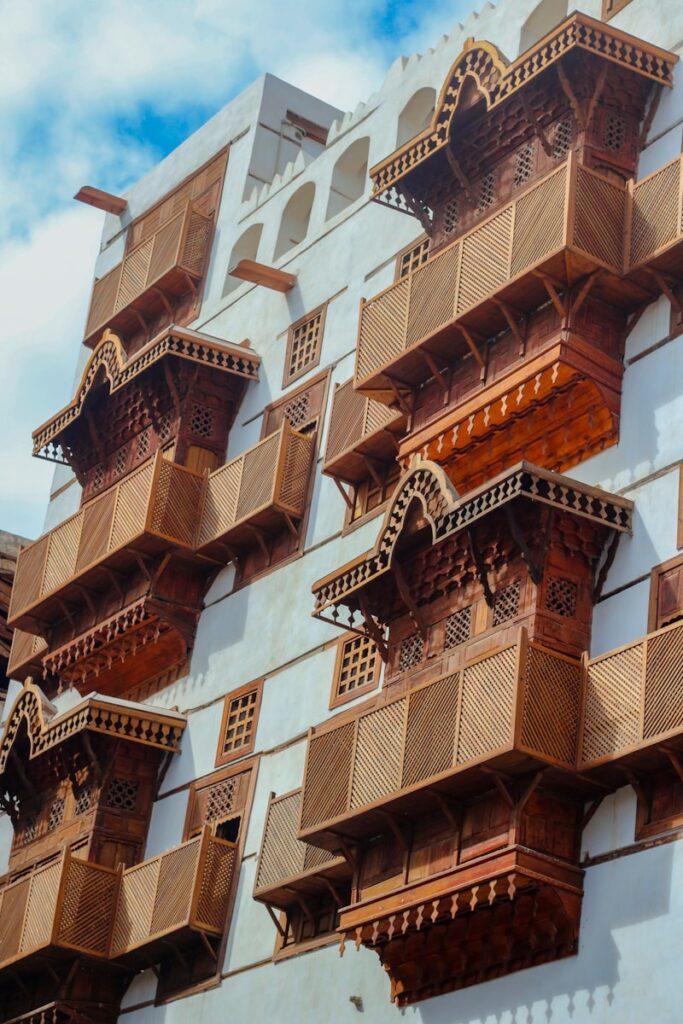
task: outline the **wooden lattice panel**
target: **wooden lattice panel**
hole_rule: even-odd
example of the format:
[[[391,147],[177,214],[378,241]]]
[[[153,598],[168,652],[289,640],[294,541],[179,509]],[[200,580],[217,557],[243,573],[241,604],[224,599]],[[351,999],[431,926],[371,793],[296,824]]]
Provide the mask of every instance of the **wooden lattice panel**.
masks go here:
[[[245,453],[242,475],[242,482],[235,516],[239,520],[247,517],[258,509],[272,502],[279,445],[279,434],[273,434]]]
[[[503,747],[510,742],[514,706],[517,647],[510,647],[485,658],[466,668],[463,674],[462,704],[456,761],[460,764],[475,760],[486,754]]]
[[[576,176],[575,211],[573,242],[577,248],[601,260],[610,267],[621,267],[624,260],[624,225],[626,217],[627,194],[621,185],[610,181],[586,168],[579,165]]]
[[[650,637],[647,639],[643,739],[648,740],[662,734],[681,731],[683,727],[683,628],[674,628]]]
[[[111,955],[115,956],[134,946],[138,945],[146,940],[150,934],[161,861],[157,857],[154,861],[145,862],[127,870],[121,879],[111,943]]]
[[[158,463],[154,491],[154,500],[151,506],[150,529],[154,534],[181,542],[191,548],[194,544],[198,518],[197,511],[201,506],[203,490],[203,477],[163,458]]]
[[[30,877],[30,888],[25,913],[23,929],[21,933],[20,951],[24,952],[49,945],[52,932],[61,876],[62,864],[61,860],[38,870]]]
[[[369,376],[377,367],[389,363],[403,351],[410,290],[410,276],[404,278],[371,301],[362,305],[359,342],[357,349],[355,380],[362,380]]]
[[[453,765],[455,754],[455,736],[460,678],[454,674],[410,694],[402,780],[402,786],[406,787],[447,770]]]
[[[642,701],[643,663],[643,644],[638,644],[593,661],[588,666],[584,697],[584,717],[581,762],[591,762],[612,754],[620,748],[629,748],[640,739],[640,710]]]
[[[362,436],[368,399],[358,393],[353,387],[353,381],[348,381],[336,389],[334,395],[326,448],[325,459],[326,464],[333,461],[336,457],[358,442]]]
[[[303,794],[301,820],[301,828],[305,829],[319,821],[324,821],[342,814],[346,809],[350,773],[351,769],[355,726],[351,723],[312,738],[309,745]]]
[[[452,319],[454,314],[454,297],[457,292],[458,275],[460,266],[461,247],[457,245],[450,249],[440,258],[430,260],[414,272],[410,278],[411,283],[406,338],[406,346],[410,346],[431,333],[444,323]]]
[[[236,848],[233,844],[213,838],[207,845],[203,869],[200,874],[195,919],[195,925],[206,930],[212,930],[217,934],[221,933],[225,925],[229,899],[236,869]]]
[[[578,662],[564,659],[541,648],[530,646],[527,654],[521,741],[524,746],[548,758],[573,768],[576,759],[581,682],[581,670]]]
[[[296,839],[296,835],[300,813],[301,791],[299,790],[284,797],[270,802],[267,815],[256,883],[255,890],[266,889],[285,879],[298,875],[304,870],[306,850],[306,844]]]
[[[200,546],[222,533],[236,522],[236,511],[244,460],[240,457],[211,474],[207,488],[202,511],[198,541]]]
[[[633,192],[631,223],[630,268],[644,263],[659,251],[678,239],[683,231],[681,220],[681,159],[677,158],[635,185]]]
[[[108,952],[111,924],[115,901],[118,891],[119,878],[116,872],[76,858],[67,858],[65,865],[65,878],[57,938],[58,944],[89,952],[99,953],[105,956]]]
[[[4,889],[2,893],[2,900],[0,904],[0,964],[10,960],[15,957],[20,950],[25,912],[30,893],[31,879],[25,878]]]
[[[513,212],[511,204],[469,234],[462,240],[462,254],[456,306],[456,313],[459,315],[479,302],[487,295],[497,290],[510,276],[510,257],[511,235],[513,223]]]
[[[117,495],[116,489],[111,489],[83,507],[83,514],[81,535],[76,566],[76,572],[84,569],[103,556],[108,548]]]
[[[532,188],[518,199],[515,205],[515,217],[510,268],[510,275],[514,276],[528,266],[539,261],[544,255],[557,249],[562,245],[564,234],[563,212],[567,170],[564,165],[538,186]]]
[[[181,926],[189,917],[193,891],[193,883],[197,867],[198,847],[186,844],[163,855],[160,860],[159,874],[150,929],[152,935]]]
[[[399,700],[362,717],[358,724],[350,804],[351,809],[370,803],[400,788],[402,741],[406,708],[406,700]]]

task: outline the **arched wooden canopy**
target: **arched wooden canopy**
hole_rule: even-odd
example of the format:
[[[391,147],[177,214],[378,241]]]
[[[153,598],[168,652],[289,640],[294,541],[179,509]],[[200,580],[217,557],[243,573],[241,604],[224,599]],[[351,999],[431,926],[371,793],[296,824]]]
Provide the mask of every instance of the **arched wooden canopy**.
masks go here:
[[[72,401],[33,433],[33,455],[64,461],[59,456],[62,434],[79,419],[89,396],[98,385],[106,385],[110,394],[124,387],[158,361],[170,356],[195,362],[246,380],[258,380],[260,357],[244,346],[223,342],[201,333],[173,325],[163,331],[135,354],[129,358],[119,336],[106,329],[87,362]]]
[[[662,85],[671,86],[674,66],[678,58],[673,54],[580,13],[574,13],[527,51],[510,63],[492,43],[469,38],[446,76],[430,125],[415,137],[370,170],[373,187],[373,198],[378,199],[390,190],[408,185],[413,171],[448,146],[457,112],[467,106],[472,96],[470,86],[475,86],[477,96],[482,98],[487,110],[491,111],[522,89],[533,79],[564,58],[572,51],[582,50]]]
[[[13,748],[25,725],[28,738],[29,761],[66,742],[77,734],[86,730],[149,745],[171,752],[177,751],[187,720],[180,714],[116,699],[104,699],[94,694],[61,713],[47,699],[40,688],[29,679],[25,683],[8,716],[0,740],[0,777],[4,774]]]

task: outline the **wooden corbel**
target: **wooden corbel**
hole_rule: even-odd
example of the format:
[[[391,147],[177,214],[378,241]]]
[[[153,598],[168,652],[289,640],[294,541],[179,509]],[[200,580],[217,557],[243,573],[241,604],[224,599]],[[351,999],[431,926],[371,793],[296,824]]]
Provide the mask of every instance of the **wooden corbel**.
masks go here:
[[[494,303],[499,307],[505,319],[510,330],[518,344],[518,355],[523,355],[525,350],[526,340],[522,335],[519,329],[519,320],[522,319],[526,322],[526,316],[520,311],[515,309],[505,302],[499,299],[494,299]]]
[[[300,908],[311,925],[315,927],[315,919],[306,901],[299,893],[295,893],[295,898]]]
[[[409,842],[398,822],[392,813],[383,809],[378,809],[377,812],[387,823],[396,840],[404,852],[407,852],[409,848]]]
[[[537,277],[542,283],[560,318],[564,318],[566,312],[565,307],[558,293],[564,289],[564,284],[556,279],[545,273],[538,271],[532,271],[533,276]]]
[[[349,843],[346,838],[337,832],[333,832],[339,842],[342,855],[353,870],[356,870],[358,866],[357,858]]]
[[[513,809],[515,808],[515,801],[510,791],[507,786],[503,774],[487,765],[481,765],[482,772],[491,777],[496,788],[508,806]]]
[[[168,360],[162,360],[164,376],[168,389],[172,397],[173,404],[176,414],[180,416],[181,410],[181,401],[173,375],[169,365]]]
[[[83,743],[88,761],[90,765],[97,787],[101,785],[103,776],[102,769],[91,743],[90,737],[87,731],[83,731],[82,735]]]
[[[468,527],[467,532],[468,542],[470,553],[474,562],[477,575],[483,589],[485,601],[489,608],[493,609],[495,602],[495,596],[490,587],[487,570],[480,550],[478,545],[473,527]]]
[[[197,298],[198,292],[195,283],[189,274],[184,270],[183,275],[188,286],[188,290],[192,293],[193,298],[193,302],[195,302]]]
[[[526,805],[533,794],[536,790],[548,768],[543,768],[536,772],[528,785],[515,804],[515,812],[518,816]]]
[[[603,801],[606,794],[601,794],[591,801],[585,811],[581,819],[580,826],[580,831],[583,832],[583,831],[599,808]]]
[[[265,906],[274,925],[279,934],[283,940],[286,938],[286,931],[282,926],[278,918],[274,912],[270,904],[266,903]]]
[[[529,571],[530,577],[535,584],[539,585],[543,576],[543,565],[544,559],[540,560],[535,559],[530,549],[510,503],[507,503],[504,507],[504,512],[508,526],[512,538],[519,549],[523,559]]]
[[[462,809],[460,805],[452,805],[445,795],[432,788],[428,788],[427,792],[433,797],[447,821],[455,831],[459,830],[461,823]]]
[[[366,628],[368,634],[375,643],[382,659],[385,663],[388,659],[388,652],[386,647],[381,629],[375,621],[370,611],[364,594],[359,592],[358,597],[360,610],[364,620]]]
[[[93,617],[93,619],[97,619],[97,611],[90,591],[84,585],[77,583],[72,583],[72,587],[83,597],[84,601],[87,606],[90,613]]]
[[[587,103],[584,118],[584,130],[589,127],[598,101],[603,91],[606,79],[608,64],[604,62],[597,79],[595,87]]]
[[[10,760],[14,767],[20,780],[22,785],[29,795],[29,798],[32,803],[38,803],[39,795],[33,784],[27,775],[15,748],[13,745],[10,754]]]
[[[587,276],[573,301],[571,305],[571,314],[576,315],[583,303],[602,274],[603,272],[602,268],[597,268]]]
[[[615,556],[619,539],[619,533],[616,531],[611,531],[603,547],[600,562],[596,574],[593,590],[593,604],[597,603],[601,596],[607,577]]]
[[[448,402],[450,394],[450,387],[431,354],[425,348],[418,349],[418,353],[437,382],[441,389],[443,397],[443,403],[445,406]]]
[[[328,890],[338,908],[342,906],[344,902],[341,897],[338,891],[331,881],[326,876],[322,875],[323,876],[318,876]]]
[[[138,321],[148,341],[150,337],[150,326],[141,313],[134,305],[130,305],[129,308]]]
[[[359,453],[361,460],[378,488],[382,487],[384,483],[384,479],[380,474],[375,464],[375,460],[363,453]]]
[[[651,96],[647,111],[643,120],[638,142],[638,147],[640,151],[644,146],[658,108],[663,90],[659,84],[653,83]]]
[[[560,61],[557,61],[555,65],[557,70],[558,78],[562,89],[569,102],[578,124],[581,131],[584,131],[586,126],[582,106],[575,93]]]
[[[217,962],[218,958],[216,950],[213,947],[204,931],[200,930],[199,934],[205,948],[211,959],[215,962]]]
[[[668,747],[663,745],[659,745],[659,749],[666,755],[670,762],[679,779],[683,782],[683,766],[677,752]]]
[[[271,552],[266,542],[266,538],[268,535],[259,527],[250,523],[245,523],[244,526],[255,537],[260,548],[265,557],[267,566],[270,566],[272,557]]]
[[[172,322],[174,318],[174,310],[168,298],[163,290],[160,287],[156,286],[150,290],[154,293],[159,296],[165,309],[167,314]]]
[[[294,541],[298,541],[299,533],[290,513],[283,511],[282,514],[284,518],[287,528]]]
[[[430,216],[427,210],[420,201],[416,199],[407,187],[404,182],[400,182],[397,187],[402,195],[408,209],[420,222],[426,234],[431,237],[433,232],[433,224]]]
[[[683,316],[683,304],[675,293],[673,289],[681,283],[678,280],[655,269],[651,268],[646,268],[650,274],[654,279],[662,292],[677,311],[680,320]]]
[[[186,959],[176,944],[168,940],[162,940],[162,944],[170,949],[175,958],[184,970],[187,970],[188,964]]]
[[[85,419],[88,430],[89,436],[97,452],[99,460],[102,462],[106,462],[106,453],[101,440],[98,434],[91,415],[87,409],[84,412]]]
[[[525,115],[530,126],[533,130],[547,156],[553,157],[553,147],[531,106],[523,89],[518,94],[520,98]]]
[[[616,765],[617,769],[622,773],[638,797],[647,804],[647,795],[644,788],[643,780],[631,769],[627,766],[623,765]]]
[[[333,480],[338,490],[347,506],[352,511],[354,507],[354,502],[350,496],[344,488],[341,482],[337,477],[333,477]]]
[[[121,585],[125,578],[122,574],[117,572],[107,565],[100,565],[98,567],[105,575],[111,586],[116,592],[120,600],[123,601],[125,593]]]
[[[460,164],[452,150],[449,143],[445,150],[448,163],[451,170],[456,181],[464,190],[469,203],[474,203],[474,198],[471,183],[464,172]]]
[[[404,397],[406,393],[411,394],[410,389],[404,386],[404,391],[402,392],[393,377],[386,375],[386,379],[399,407],[405,416],[409,418],[412,413],[412,409]]]
[[[486,371],[486,361],[485,357],[481,352],[478,346],[474,333],[462,324],[457,324],[456,327],[466,342],[475,360],[480,367],[480,377],[483,381]],[[479,338],[480,343],[484,345],[485,339]]]
[[[400,596],[408,611],[413,622],[421,636],[426,641],[428,631],[422,615],[413,596],[398,559],[394,559],[392,563],[392,568]]]

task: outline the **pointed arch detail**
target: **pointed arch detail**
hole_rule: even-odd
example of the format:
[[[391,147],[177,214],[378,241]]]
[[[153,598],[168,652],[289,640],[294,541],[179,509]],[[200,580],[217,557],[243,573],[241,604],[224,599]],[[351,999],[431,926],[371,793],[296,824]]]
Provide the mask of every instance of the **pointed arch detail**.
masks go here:
[[[45,731],[46,725],[44,709],[53,709],[40,689],[29,679],[19,694],[13,706],[5,725],[0,742],[0,776],[4,773],[13,747],[20,733],[22,723],[26,722],[30,750],[29,757],[34,758],[41,736]]]
[[[386,566],[390,566],[396,545],[405,529],[409,510],[414,501],[418,500],[422,506],[424,514],[431,528],[433,543],[437,538],[439,524],[458,498],[457,493],[443,468],[432,462],[425,462],[407,471],[399,481],[388,509],[385,514],[375,547],[375,551],[380,562]]]

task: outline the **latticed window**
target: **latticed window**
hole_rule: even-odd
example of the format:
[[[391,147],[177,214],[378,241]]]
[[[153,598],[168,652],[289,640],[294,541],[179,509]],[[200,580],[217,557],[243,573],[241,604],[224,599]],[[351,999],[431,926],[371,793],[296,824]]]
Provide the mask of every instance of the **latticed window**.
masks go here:
[[[519,607],[521,588],[520,581],[516,581],[496,592],[495,597],[495,601],[492,618],[492,626],[497,626],[507,621],[512,618],[517,614]]]
[[[284,405],[283,412],[284,418],[288,421],[290,425],[296,429],[304,426],[310,418],[310,394],[305,390]]]
[[[562,160],[566,158],[572,145],[573,133],[573,124],[571,116],[568,115],[557,123],[554,133],[552,147],[553,158],[557,160]]]
[[[513,180],[513,188],[520,188],[530,180],[533,169],[533,164],[534,148],[532,143],[527,143],[516,152],[515,157]]]
[[[649,623],[649,630],[654,630],[673,623],[683,620],[683,554],[673,559],[653,568],[651,575],[651,589]]]
[[[131,811],[135,810],[138,794],[138,781],[134,779],[119,777],[113,777],[110,782],[108,787],[105,801],[105,805],[109,808],[126,811]]]
[[[452,197],[445,205],[443,215],[443,230],[446,235],[450,235],[458,230],[460,223],[460,219],[459,202],[458,197]]]
[[[119,476],[124,473],[127,465],[128,450],[128,446],[121,446],[116,453],[114,464],[114,471],[116,476]]]
[[[396,276],[398,280],[419,268],[428,258],[430,241],[429,237],[425,237],[411,247],[399,254],[397,261],[397,271]]]
[[[546,584],[545,607],[549,610],[566,617],[575,617],[577,605],[578,587],[574,581],[558,576],[549,576]]]
[[[38,818],[34,815],[27,817],[21,832],[22,845],[27,845],[33,841],[37,837],[38,831]]]
[[[97,490],[103,486],[105,474],[103,463],[98,463],[94,468],[92,474],[92,483],[91,485],[93,490]]]
[[[159,438],[162,443],[169,439],[172,433],[173,423],[173,414],[171,410],[167,410],[160,418],[158,430],[159,434]]]
[[[225,700],[221,730],[221,737],[217,763],[223,763],[252,751],[254,747],[257,722],[261,698],[262,684],[259,680],[257,684],[251,684],[227,696]]]
[[[237,790],[238,778],[234,777],[216,784],[209,789],[207,796],[205,815],[205,822],[209,823],[215,820],[224,818],[232,813],[235,808],[235,801]]]
[[[482,213],[489,209],[493,204],[495,200],[495,177],[493,172],[489,172],[481,180],[476,208],[476,213]]]
[[[289,329],[283,386],[296,379],[308,370],[319,363],[325,315],[324,306],[292,325]]]
[[[414,633],[404,639],[401,643],[399,651],[398,670],[400,673],[406,671],[418,665],[423,661],[424,655],[424,641],[422,636],[418,633]]]
[[[149,427],[140,432],[137,439],[136,454],[136,460],[141,461],[146,458],[150,451],[151,435],[150,427]]]
[[[453,613],[447,617],[444,630],[444,649],[448,650],[456,647],[463,643],[470,638],[471,634],[472,620],[472,606],[468,606]]]
[[[90,810],[92,802],[92,788],[90,783],[87,783],[81,787],[75,800],[74,810],[76,815],[79,816],[86,813]]]
[[[626,134],[627,126],[625,117],[618,113],[608,113],[606,118],[604,130],[603,143],[606,149],[613,152],[618,152],[623,148],[626,140]]]
[[[331,697],[330,707],[335,707],[375,688],[379,674],[379,665],[378,654],[375,643],[367,636],[352,635],[344,639],[339,643]]]
[[[191,411],[189,429],[192,434],[205,439],[213,436],[214,428],[214,410],[199,403],[193,403]]]
[[[50,831],[59,826],[62,822],[64,817],[65,801],[63,797],[54,798],[50,807],[47,826],[47,830]]]

